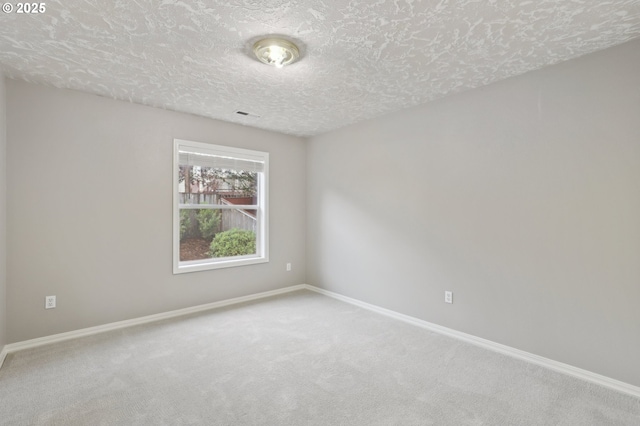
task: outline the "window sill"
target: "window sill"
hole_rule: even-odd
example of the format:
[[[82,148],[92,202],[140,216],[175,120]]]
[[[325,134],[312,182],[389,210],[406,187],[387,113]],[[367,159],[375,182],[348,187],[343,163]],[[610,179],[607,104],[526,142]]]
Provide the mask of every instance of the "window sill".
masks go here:
[[[193,261],[187,261],[181,262],[177,265],[174,265],[173,272],[175,274],[187,273],[194,272],[226,268],[243,266],[262,263],[266,263],[269,261],[267,257],[263,256],[258,257],[256,256],[246,256],[242,257],[238,257],[216,260],[208,259]]]

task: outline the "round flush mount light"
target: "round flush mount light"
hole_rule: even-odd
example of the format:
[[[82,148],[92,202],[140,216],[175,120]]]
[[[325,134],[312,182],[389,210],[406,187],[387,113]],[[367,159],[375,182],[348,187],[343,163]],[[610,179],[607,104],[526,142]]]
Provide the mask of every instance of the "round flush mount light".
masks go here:
[[[260,61],[266,64],[281,68],[294,62],[299,58],[299,49],[295,44],[287,40],[275,37],[268,37],[257,41],[253,46],[253,52]]]

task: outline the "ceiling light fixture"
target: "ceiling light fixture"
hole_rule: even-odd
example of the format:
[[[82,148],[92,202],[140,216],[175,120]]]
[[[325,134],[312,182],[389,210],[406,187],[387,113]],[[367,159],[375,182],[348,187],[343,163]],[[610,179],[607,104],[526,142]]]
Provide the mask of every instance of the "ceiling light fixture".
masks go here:
[[[272,37],[259,40],[253,45],[253,50],[257,58],[263,63],[281,68],[292,63],[299,58],[299,49],[294,43],[280,38]]]

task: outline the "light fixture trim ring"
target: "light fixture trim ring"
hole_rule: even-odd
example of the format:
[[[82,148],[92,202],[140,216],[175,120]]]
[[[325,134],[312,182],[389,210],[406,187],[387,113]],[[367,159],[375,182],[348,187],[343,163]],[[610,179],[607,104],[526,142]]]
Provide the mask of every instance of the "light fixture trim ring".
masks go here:
[[[300,55],[298,47],[293,42],[277,37],[266,37],[255,42],[253,46],[253,51],[258,60],[266,64],[281,68],[294,62],[298,59]]]

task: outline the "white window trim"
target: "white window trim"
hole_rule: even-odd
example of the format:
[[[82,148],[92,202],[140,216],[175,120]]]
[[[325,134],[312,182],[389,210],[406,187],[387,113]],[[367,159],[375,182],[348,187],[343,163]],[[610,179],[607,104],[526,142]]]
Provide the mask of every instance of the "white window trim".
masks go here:
[[[173,166],[173,273],[177,274],[216,269],[264,263],[269,262],[269,235],[268,204],[269,154],[264,152],[178,139],[174,139]],[[264,169],[258,180],[258,198],[256,244],[256,255],[250,255],[225,258],[188,261],[180,262],[180,210],[178,193],[179,189],[179,154],[180,146],[184,146],[194,149],[200,149],[206,152],[214,151],[248,159],[258,159],[264,162]],[[236,205],[227,207],[220,206],[216,208],[232,208],[255,207],[249,206]],[[202,206],[186,206],[182,208],[207,208]]]

